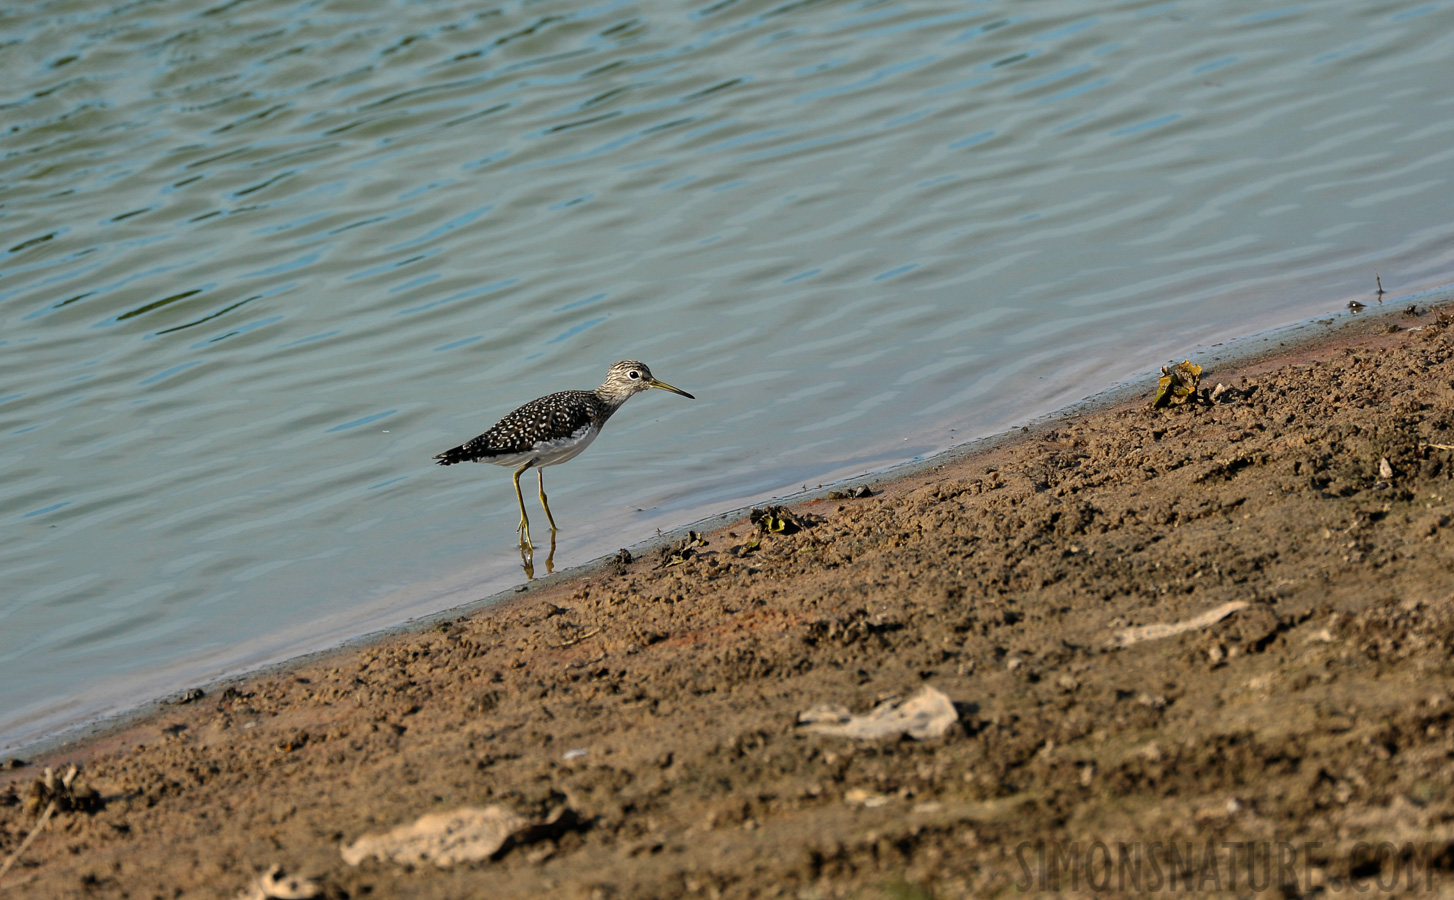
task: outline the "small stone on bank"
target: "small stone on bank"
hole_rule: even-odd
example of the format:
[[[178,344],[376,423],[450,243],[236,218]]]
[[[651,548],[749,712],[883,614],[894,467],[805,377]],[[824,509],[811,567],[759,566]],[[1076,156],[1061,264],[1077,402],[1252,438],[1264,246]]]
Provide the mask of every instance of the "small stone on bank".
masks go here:
[[[387,832],[366,834],[354,842],[341,848],[342,857],[348,865],[357,866],[370,857],[405,865],[416,865],[428,862],[440,867],[447,867],[459,862],[474,862],[488,859],[498,852],[513,835],[528,824],[524,818],[498,805],[484,808],[464,807],[447,812],[427,814],[410,824],[397,827]]]
[[[941,737],[958,719],[958,714],[952,702],[944,693],[926,685],[916,696],[901,704],[893,700],[883,702],[865,715],[853,715],[841,704],[820,704],[799,714],[797,723],[808,731],[832,736],[849,737],[861,740],[873,740],[906,735],[918,741]]]

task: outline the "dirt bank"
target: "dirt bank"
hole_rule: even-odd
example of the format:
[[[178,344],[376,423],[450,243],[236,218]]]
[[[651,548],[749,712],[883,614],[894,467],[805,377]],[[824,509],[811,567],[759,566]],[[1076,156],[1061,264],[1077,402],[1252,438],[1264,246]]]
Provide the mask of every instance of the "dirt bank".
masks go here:
[[[231,897],[272,864],[313,879],[323,897],[964,897],[1043,887],[1126,887],[1134,857],[1141,889],[1166,889],[1188,875],[1203,891],[1307,893],[1356,883],[1451,891],[1454,851],[1454,328],[1429,314],[1367,325],[1287,361],[1206,374],[1197,402],[1171,409],[1108,409],[885,486],[868,498],[817,501],[795,509],[805,528],[764,534],[745,520],[676,556],[619,563],[588,577],[527,592],[508,607],[324,658],[192,701],[0,777],[0,863],[18,849],[53,796],[61,807],[0,884],[0,896]],[[487,861],[452,866],[343,861],[341,846],[432,813],[497,804],[533,823]],[[798,713],[831,702],[860,713],[929,684],[955,703],[943,736],[869,741],[810,733]],[[31,800],[41,765],[82,762],[75,785]]]

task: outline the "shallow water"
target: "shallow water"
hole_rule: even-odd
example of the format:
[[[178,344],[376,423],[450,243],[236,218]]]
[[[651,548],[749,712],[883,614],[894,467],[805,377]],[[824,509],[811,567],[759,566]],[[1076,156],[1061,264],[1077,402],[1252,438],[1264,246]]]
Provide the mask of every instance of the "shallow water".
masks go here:
[[[698,401],[656,392],[630,401],[588,453],[546,476],[562,538],[554,562],[570,566],[722,508],[914,458],[1032,417],[1211,343],[1372,299],[1375,272],[1394,295],[1452,280],[1454,224],[1448,214],[1454,129],[1447,60],[1454,55],[1454,3],[1347,4],[984,2],[505,3],[135,2],[102,9],[72,0],[0,12],[5,138],[0,167],[0,692],[0,747],[215,676],[465,602],[521,580],[509,472],[486,466],[433,467],[429,460],[536,394],[596,385],[615,359],[637,357]]]

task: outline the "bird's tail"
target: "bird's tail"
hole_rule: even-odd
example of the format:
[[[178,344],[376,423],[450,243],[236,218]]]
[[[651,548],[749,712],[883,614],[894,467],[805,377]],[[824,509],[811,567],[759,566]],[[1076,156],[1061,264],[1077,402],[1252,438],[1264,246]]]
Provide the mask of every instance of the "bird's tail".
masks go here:
[[[445,466],[463,462],[473,461],[474,456],[466,451],[465,445],[462,445],[446,451],[434,457],[438,465]]]

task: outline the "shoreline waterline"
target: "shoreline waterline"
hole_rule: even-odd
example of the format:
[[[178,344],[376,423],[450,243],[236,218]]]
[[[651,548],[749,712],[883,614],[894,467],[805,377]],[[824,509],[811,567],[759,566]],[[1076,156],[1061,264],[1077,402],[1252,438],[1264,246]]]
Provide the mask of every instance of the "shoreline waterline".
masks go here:
[[[611,555],[606,553],[573,566],[444,607],[297,652],[285,651],[263,662],[200,677],[178,677],[162,672],[137,680],[146,699],[97,714],[88,714],[48,731],[26,734],[0,746],[0,757],[43,756],[94,740],[161,710],[194,687],[211,694],[239,682],[278,673],[335,654],[355,651],[430,627],[433,623],[500,607],[519,595],[588,577],[611,564]],[[745,516],[752,507],[767,504],[790,505],[820,500],[833,490],[851,482],[878,485],[916,477],[923,472],[974,455],[1008,447],[1036,433],[1075,418],[1136,401],[1154,385],[1156,367],[1172,360],[1153,361],[1140,377],[1123,380],[1055,410],[1031,416],[1022,423],[942,449],[929,456],[905,460],[856,475],[849,475],[809,489],[777,494],[697,519],[624,548],[637,557],[647,555],[693,531],[711,531]],[[1353,312],[1345,306],[1326,315],[1224,341],[1187,354],[1187,358],[1204,366],[1209,384],[1216,384],[1219,369],[1250,369],[1311,352],[1370,322],[1395,321],[1409,309],[1442,307],[1454,301],[1454,285],[1443,284],[1384,300],[1376,300]],[[467,573],[457,573],[429,582],[431,587],[412,586],[399,592],[409,596],[411,606],[430,605],[430,598],[458,598],[479,593],[481,582]],[[385,610],[395,593],[373,599],[372,606]]]
[[[1433,832],[1454,816],[1449,780],[1454,604],[1447,578],[1454,554],[1454,319],[1444,306],[1372,318],[1243,366],[1203,372],[1203,390],[1184,406],[1150,408],[1149,386],[1123,402],[1043,424],[951,461],[931,460],[906,477],[878,480],[869,495],[801,500],[772,524],[730,519],[690,540],[525,591],[475,614],[446,617],[361,647],[299,660],[0,773],[0,853],[24,852],[3,885],[62,899],[102,891],[232,892],[276,867],[311,880],[324,895],[537,898],[544,886],[555,896],[771,896],[789,887],[814,896],[996,895],[1025,875],[1003,848],[1093,838],[1112,846],[1142,841],[1277,841],[1318,848],[1306,877],[1327,886],[1367,877],[1366,841],[1388,839],[1391,825]],[[397,826],[470,814],[534,823],[490,860],[447,867],[360,858],[357,849]],[[72,807],[28,846],[47,767],[79,766]],[[896,738],[874,731],[923,696],[938,706]],[[1411,867],[1420,880],[1447,881],[1434,852]]]

